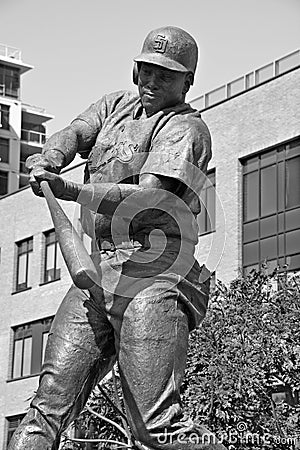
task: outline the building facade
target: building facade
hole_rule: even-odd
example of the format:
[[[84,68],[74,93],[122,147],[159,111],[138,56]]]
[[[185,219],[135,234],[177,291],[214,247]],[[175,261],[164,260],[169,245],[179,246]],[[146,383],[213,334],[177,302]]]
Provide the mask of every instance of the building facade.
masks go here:
[[[44,109],[34,106],[26,104],[21,101],[21,77],[27,72],[34,68],[31,65],[24,63],[21,58],[21,50],[1,44],[0,45],[0,196],[13,192],[28,184],[28,176],[25,169],[25,161],[28,156],[41,150],[42,146],[45,142],[46,136],[45,122],[46,122],[54,117],[47,113]]]
[[[201,112],[211,131],[213,144],[213,157],[210,163],[207,181],[202,194],[203,207],[199,219],[199,230],[200,238],[196,253],[197,258],[227,284],[240,273],[259,267],[267,260],[271,268],[279,265],[282,270],[300,271],[300,50],[275,62],[242,77],[190,102]],[[8,441],[29,404],[29,400],[37,386],[45,345],[52,319],[62,298],[70,283],[70,277],[62,260],[49,214],[43,198],[35,198],[28,187],[13,193],[5,195],[0,199],[1,214],[0,223],[1,269],[0,274],[2,311],[0,325],[0,449],[6,449]],[[80,232],[79,212],[76,206],[66,202],[62,205]],[[78,181],[82,181],[84,166],[79,165],[64,173],[65,177]]]

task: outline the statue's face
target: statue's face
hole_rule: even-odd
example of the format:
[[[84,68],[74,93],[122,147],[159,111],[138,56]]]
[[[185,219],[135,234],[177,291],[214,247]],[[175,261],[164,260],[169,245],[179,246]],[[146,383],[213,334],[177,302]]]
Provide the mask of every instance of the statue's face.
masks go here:
[[[139,94],[147,115],[150,116],[165,108],[170,107],[183,102],[185,93],[188,91],[189,85],[187,74],[182,72],[172,71],[163,67],[147,63],[142,62],[139,67],[138,84]]]

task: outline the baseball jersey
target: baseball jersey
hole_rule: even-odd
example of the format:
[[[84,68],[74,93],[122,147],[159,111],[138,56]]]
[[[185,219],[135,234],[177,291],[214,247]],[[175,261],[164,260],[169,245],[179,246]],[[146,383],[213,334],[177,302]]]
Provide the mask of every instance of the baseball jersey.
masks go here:
[[[186,103],[162,110],[151,116],[147,117],[137,94],[127,91],[120,91],[104,96],[75,119],[87,123],[91,132],[91,139],[95,144],[89,153],[85,173],[85,183],[114,183],[139,184],[140,175],[148,173],[173,178],[179,181],[179,190],[175,193],[159,190],[152,190],[132,195],[125,199],[117,209],[113,218],[104,214],[94,213],[83,208],[82,219],[84,230],[92,237],[109,239],[112,235],[124,233],[133,239],[138,235],[147,235],[156,229],[168,237],[176,237],[198,243],[198,230],[196,216],[200,211],[200,192],[204,182],[208,162],[211,157],[211,142],[209,130],[203,121],[199,112]],[[147,208],[147,221],[144,214],[139,214]]]

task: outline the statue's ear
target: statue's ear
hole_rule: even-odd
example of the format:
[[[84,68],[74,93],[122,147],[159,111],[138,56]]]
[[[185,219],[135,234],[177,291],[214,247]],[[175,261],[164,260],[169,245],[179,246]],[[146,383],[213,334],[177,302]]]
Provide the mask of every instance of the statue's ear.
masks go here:
[[[135,61],[134,63],[133,70],[133,82],[136,86],[138,83],[138,65]]]
[[[194,76],[192,72],[190,72],[186,74],[184,86],[183,94],[186,94],[189,90],[191,85],[193,85],[194,80]]]

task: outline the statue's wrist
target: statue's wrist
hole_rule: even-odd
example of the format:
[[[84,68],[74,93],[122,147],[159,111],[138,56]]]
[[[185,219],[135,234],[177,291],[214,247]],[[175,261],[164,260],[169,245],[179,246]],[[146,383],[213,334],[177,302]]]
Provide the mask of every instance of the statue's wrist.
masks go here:
[[[51,149],[47,150],[43,153],[46,158],[49,162],[57,174],[58,173],[59,173],[64,166],[65,168],[65,156],[64,154],[61,150],[57,149]]]

